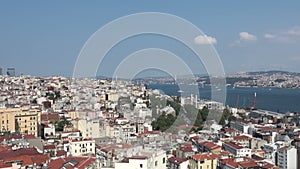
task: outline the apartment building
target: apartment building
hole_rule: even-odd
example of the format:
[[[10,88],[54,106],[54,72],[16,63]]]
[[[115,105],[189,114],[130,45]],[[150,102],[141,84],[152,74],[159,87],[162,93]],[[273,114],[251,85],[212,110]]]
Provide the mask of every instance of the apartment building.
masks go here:
[[[95,140],[86,138],[87,139],[83,139],[79,138],[80,139],[76,139],[70,140],[69,147],[69,151],[72,156],[82,156],[88,154],[95,154]]]
[[[277,159],[278,157],[278,165],[280,169],[297,169],[297,149],[293,147],[286,146],[279,149],[278,150]]]
[[[165,151],[158,151],[149,155],[144,155],[132,156],[124,159],[124,160],[115,163],[115,169],[138,169],[166,169],[167,159]]]
[[[41,110],[37,109],[16,108],[3,108],[1,109],[0,110],[0,127],[2,132],[6,131],[15,132],[19,132],[22,134],[28,134],[36,136],[40,135],[39,134],[39,126],[40,122]]]
[[[251,149],[244,147],[241,145],[237,143],[233,142],[224,142],[223,144],[224,150],[229,151],[232,153],[237,157],[251,157]]]
[[[210,153],[205,153],[203,154],[196,154],[189,157],[190,169],[216,169],[217,167],[218,159],[222,157],[221,156],[216,154]]]

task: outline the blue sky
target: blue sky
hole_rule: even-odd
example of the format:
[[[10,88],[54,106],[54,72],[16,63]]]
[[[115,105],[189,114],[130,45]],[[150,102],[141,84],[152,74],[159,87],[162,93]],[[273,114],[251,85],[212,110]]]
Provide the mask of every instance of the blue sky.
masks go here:
[[[274,2],[264,1],[254,1],[235,3],[212,1],[206,2],[190,1],[186,2],[180,1],[151,1],[145,2],[135,1],[93,1],[47,1],[0,1],[0,55],[1,59],[0,66],[5,69],[9,67],[15,67],[17,72],[39,76],[62,75],[71,77],[77,56],[87,39],[97,30],[109,22],[122,16],[139,12],[161,12],[173,14],[186,19],[193,23],[212,39],[223,63],[226,73],[231,73],[245,71],[268,70],[283,70],[300,72],[300,1],[278,1]],[[109,75],[125,53],[128,54],[136,50],[149,47],[158,46],[182,55],[188,55],[188,52],[182,52],[179,43],[157,37],[149,37],[145,36],[130,39],[119,45],[106,57],[104,66],[99,69],[99,74]],[[203,73],[204,69],[200,68],[195,72]],[[191,67],[202,67],[196,64],[191,63]]]

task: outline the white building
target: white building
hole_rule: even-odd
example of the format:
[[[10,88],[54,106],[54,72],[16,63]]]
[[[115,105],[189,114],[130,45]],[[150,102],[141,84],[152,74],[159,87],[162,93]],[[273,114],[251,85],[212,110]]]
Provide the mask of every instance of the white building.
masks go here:
[[[49,123],[47,124],[45,124],[44,129],[44,137],[46,137],[53,136],[51,137],[55,136],[55,126],[53,124]]]
[[[221,110],[223,110],[225,108],[224,104],[219,102],[213,101],[205,101],[204,103],[208,109]]]
[[[73,139],[75,140],[70,140],[69,151],[72,156],[82,156],[88,154],[95,154],[95,140],[89,139]]]
[[[232,121],[230,124],[231,127],[245,134],[249,134],[249,131],[248,131],[250,127],[250,125],[240,121]]]
[[[235,155],[237,157],[251,157],[252,153],[251,154],[251,149],[249,148],[244,147],[237,143],[233,142],[225,142],[223,143],[224,149],[224,150],[229,151]]]
[[[266,155],[265,153],[264,158],[270,159],[274,164],[276,161],[276,152],[277,152],[279,151],[277,150],[285,145],[284,142],[283,142],[277,141],[279,142],[266,144],[264,146],[264,150],[266,151]]]
[[[156,169],[166,169],[167,159],[165,151],[158,151],[149,155],[133,156],[125,159],[119,162],[115,163],[115,169]]]
[[[285,146],[287,147],[283,147],[278,150],[277,159],[278,157],[278,165],[280,168],[281,169],[297,169],[297,149],[293,147],[291,147]]]

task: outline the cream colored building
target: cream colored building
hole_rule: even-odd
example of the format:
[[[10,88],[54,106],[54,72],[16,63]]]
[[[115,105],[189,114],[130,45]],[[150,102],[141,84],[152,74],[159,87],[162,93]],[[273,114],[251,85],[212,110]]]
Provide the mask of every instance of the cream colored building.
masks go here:
[[[76,121],[73,123],[77,123],[77,124],[73,126],[77,126],[77,129],[81,131],[83,139],[84,138],[98,138],[105,137],[105,133],[103,129],[101,128],[100,127],[99,119],[88,120],[84,119],[81,119]]]
[[[69,151],[72,156],[82,156],[88,154],[95,154],[95,140],[91,139],[73,139],[75,140],[70,140]]]
[[[6,131],[15,132],[19,131],[22,134],[29,134],[37,136],[39,135],[39,126],[40,122],[41,110],[37,109],[17,108],[2,108],[4,109],[0,109],[0,125],[1,131]]]
[[[73,120],[73,119],[82,118],[86,118],[87,117],[87,113],[86,112],[76,111],[69,111],[68,113],[68,117]]]

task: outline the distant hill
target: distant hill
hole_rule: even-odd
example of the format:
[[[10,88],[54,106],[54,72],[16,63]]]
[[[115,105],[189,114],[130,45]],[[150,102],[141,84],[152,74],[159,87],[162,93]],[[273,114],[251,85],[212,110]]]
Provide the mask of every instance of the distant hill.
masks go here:
[[[300,73],[294,72],[285,71],[275,70],[271,70],[269,71],[259,71],[251,72],[247,72],[247,74],[252,75],[268,75],[281,74],[292,75],[296,76],[300,76]]]

